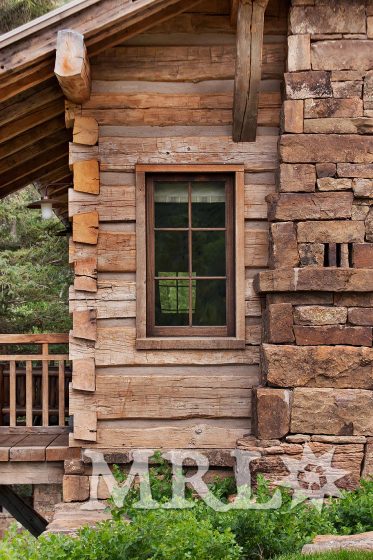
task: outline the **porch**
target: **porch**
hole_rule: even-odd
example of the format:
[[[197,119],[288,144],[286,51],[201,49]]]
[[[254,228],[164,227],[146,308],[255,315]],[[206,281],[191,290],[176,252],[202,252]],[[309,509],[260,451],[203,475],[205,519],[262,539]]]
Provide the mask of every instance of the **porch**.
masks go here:
[[[68,445],[69,422],[68,409],[68,387],[71,380],[71,367],[68,354],[68,334],[34,334],[30,335],[10,334],[0,334],[0,475],[1,485],[30,483],[61,482],[63,473],[63,461],[71,455]]]

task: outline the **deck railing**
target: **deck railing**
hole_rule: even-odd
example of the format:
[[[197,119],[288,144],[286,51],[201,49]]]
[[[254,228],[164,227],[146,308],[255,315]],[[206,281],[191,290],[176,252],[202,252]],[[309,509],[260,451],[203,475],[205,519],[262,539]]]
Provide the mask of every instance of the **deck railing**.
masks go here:
[[[68,334],[33,334],[29,335],[11,334],[0,334],[0,426],[7,426],[11,427],[24,426],[31,428],[35,426],[65,426],[68,413],[68,385],[71,378],[71,369],[67,352]],[[50,347],[57,345],[56,352],[52,353]],[[61,351],[61,344],[63,353],[56,353]]]

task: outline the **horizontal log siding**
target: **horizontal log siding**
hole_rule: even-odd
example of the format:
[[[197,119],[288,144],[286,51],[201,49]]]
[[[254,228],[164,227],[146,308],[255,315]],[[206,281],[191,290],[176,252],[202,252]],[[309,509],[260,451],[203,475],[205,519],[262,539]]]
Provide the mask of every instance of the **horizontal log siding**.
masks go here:
[[[70,290],[70,310],[97,309],[97,343],[71,338],[71,358],[95,357],[96,363],[96,392],[90,394],[71,390],[71,412],[83,410],[97,411],[97,446],[172,447],[234,447],[236,439],[251,431],[251,388],[259,384],[259,347],[261,331],[261,301],[253,291],[252,280],[255,272],[268,266],[268,236],[266,195],[274,191],[281,101],[280,84],[284,70],[287,13],[283,3],[271,0],[266,15],[263,71],[259,101],[258,136],[256,143],[234,144],[231,137],[234,68],[235,62],[235,31],[229,20],[229,1],[207,0],[190,13],[186,13],[98,56],[92,62],[92,97],[81,107],[80,114],[96,118],[99,123],[99,148],[71,145],[70,162],[97,156],[101,167],[101,190],[97,197],[71,190],[69,194],[69,215],[98,210],[100,218],[98,250],[98,291],[93,293]],[[213,350],[135,351],[136,286],[135,281],[135,163],[245,163],[245,179],[246,350]],[[71,259],[91,256],[92,247],[74,243],[71,247]]]

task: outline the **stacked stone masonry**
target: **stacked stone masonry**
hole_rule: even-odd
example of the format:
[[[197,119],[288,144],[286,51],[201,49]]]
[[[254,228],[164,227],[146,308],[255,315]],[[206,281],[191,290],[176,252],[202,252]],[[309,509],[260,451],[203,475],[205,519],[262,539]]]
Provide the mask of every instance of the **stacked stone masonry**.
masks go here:
[[[261,367],[261,385],[254,394],[255,430],[263,454],[257,471],[266,473],[272,481],[287,475],[282,457],[300,457],[306,443],[318,455],[335,446],[334,464],[351,473],[337,483],[344,488],[354,487],[361,476],[373,476],[373,352],[372,343],[373,307],[373,2],[369,0],[293,0],[290,8],[287,71],[285,75],[285,96],[282,113],[282,133],[279,146],[280,162],[276,193],[267,196],[270,231],[270,271],[260,273],[256,279],[256,290],[266,298]]]

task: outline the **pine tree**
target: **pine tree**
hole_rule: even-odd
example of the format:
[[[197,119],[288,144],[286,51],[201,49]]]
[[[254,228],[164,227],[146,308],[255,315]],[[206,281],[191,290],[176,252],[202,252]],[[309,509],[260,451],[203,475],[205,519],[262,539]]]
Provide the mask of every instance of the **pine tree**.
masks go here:
[[[49,11],[54,9],[65,3],[68,0],[0,0],[0,33],[4,33],[27,22],[44,14]]]

